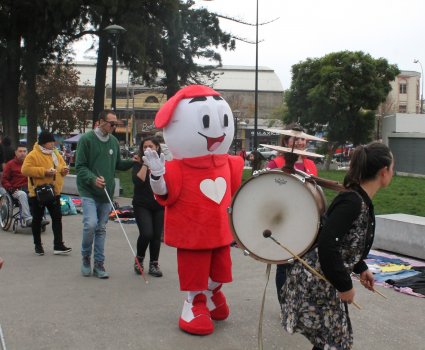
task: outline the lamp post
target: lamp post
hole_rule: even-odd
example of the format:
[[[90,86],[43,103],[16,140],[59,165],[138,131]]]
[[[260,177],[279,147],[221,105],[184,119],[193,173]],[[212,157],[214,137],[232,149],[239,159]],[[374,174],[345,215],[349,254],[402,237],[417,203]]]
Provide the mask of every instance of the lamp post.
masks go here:
[[[421,106],[420,113],[423,114],[423,95],[424,81],[423,68],[421,63],[418,59],[414,59],[413,63],[418,63],[420,65],[421,69],[421,81],[422,79],[421,86]]]
[[[112,53],[113,64],[112,69],[112,83],[111,104],[111,109],[116,112],[116,69],[117,51],[117,47],[120,33],[127,31],[124,28],[118,25],[109,25],[111,26],[107,26],[104,30],[106,32],[110,35],[110,41],[112,45],[113,52]]]
[[[235,156],[237,152],[238,134],[238,129],[239,119],[241,112],[242,111],[236,110],[233,111],[234,121],[234,154]]]
[[[256,39],[255,43],[256,51],[255,72],[255,81],[254,102],[254,110],[255,108],[254,115],[254,150],[256,150],[258,146],[257,134],[258,130],[258,76],[258,15],[259,11],[258,0],[256,0]]]

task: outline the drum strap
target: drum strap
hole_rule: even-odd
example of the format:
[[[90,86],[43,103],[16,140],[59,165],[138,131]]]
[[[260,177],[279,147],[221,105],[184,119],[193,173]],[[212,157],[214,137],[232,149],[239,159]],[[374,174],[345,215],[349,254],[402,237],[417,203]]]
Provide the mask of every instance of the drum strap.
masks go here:
[[[264,290],[263,295],[261,306],[259,322],[258,329],[258,348],[259,350],[263,350],[263,338],[262,334],[263,318],[265,299],[267,288],[269,280],[271,268],[271,264],[267,264],[266,271],[266,282]]]

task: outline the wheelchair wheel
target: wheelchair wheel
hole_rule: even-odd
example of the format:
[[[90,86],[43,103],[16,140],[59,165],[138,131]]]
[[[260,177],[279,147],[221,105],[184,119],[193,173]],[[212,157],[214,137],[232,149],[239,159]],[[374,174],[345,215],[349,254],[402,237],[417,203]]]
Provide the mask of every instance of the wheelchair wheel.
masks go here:
[[[12,222],[13,210],[13,203],[12,199],[10,195],[6,193],[0,197],[0,225],[3,230],[6,231],[10,228]]]

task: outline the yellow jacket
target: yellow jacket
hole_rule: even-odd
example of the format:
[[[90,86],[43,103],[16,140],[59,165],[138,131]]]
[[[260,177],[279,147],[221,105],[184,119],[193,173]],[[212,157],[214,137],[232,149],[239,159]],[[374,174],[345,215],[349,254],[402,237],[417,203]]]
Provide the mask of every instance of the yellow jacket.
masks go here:
[[[61,175],[62,170],[67,167],[67,166],[63,158],[59,153],[57,149],[53,151],[56,155],[58,164],[54,164],[53,157],[51,154],[43,154],[39,145],[35,143],[32,151],[26,156],[21,169],[22,174],[28,177],[28,185],[29,197],[35,197],[34,187],[35,187],[45,184],[54,184],[55,195],[60,195],[64,182],[64,176]],[[45,176],[45,171],[50,169],[55,167],[56,171],[55,181],[52,176]],[[35,185],[33,186],[29,178],[31,177]]]

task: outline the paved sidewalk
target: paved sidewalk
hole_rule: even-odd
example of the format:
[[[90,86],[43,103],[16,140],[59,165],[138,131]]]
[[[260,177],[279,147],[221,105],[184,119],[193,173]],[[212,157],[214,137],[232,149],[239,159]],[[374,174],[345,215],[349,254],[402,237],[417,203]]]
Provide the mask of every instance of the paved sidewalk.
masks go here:
[[[213,335],[202,337],[188,335],[178,330],[178,320],[185,295],[179,291],[176,269],[176,250],[163,245],[159,261],[164,274],[163,278],[150,277],[147,285],[133,270],[133,257],[118,223],[109,222],[107,231],[105,266],[111,277],[107,280],[80,276],[81,215],[63,217],[65,243],[74,249],[70,256],[53,256],[51,225],[42,235],[46,256],[34,255],[31,232],[23,228],[18,234],[0,231],[0,254],[6,261],[0,273],[0,322],[8,350],[70,349],[74,350],[151,349],[215,349],[219,350],[257,349],[258,322],[262,295],[265,284],[265,265],[243,255],[239,249],[233,248],[234,282],[223,287],[229,301],[232,312],[229,319],[217,324]],[[425,299],[416,298],[378,287],[387,297],[388,301],[367,291],[355,282],[357,287],[357,301],[364,309],[350,308],[354,330],[354,350],[366,349],[405,350],[425,350],[424,326],[425,322]],[[303,349],[310,350],[312,346],[300,335],[290,335],[282,331],[279,322],[279,312],[274,283],[274,266],[271,280],[268,287],[264,314],[263,333],[264,349]],[[136,224],[126,224],[125,228],[134,247],[138,236]],[[121,204],[129,203],[124,199],[118,199]]]

